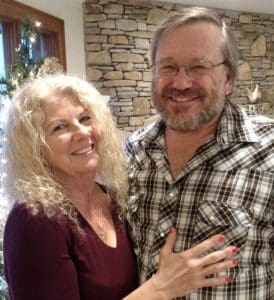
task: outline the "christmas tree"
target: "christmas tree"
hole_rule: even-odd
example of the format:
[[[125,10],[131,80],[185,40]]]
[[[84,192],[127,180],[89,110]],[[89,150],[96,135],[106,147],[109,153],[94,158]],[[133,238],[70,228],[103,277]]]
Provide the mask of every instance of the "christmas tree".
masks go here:
[[[16,49],[17,55],[17,62],[9,66],[7,73],[7,78],[1,78],[0,83],[6,87],[0,91],[1,94],[7,94],[10,96],[12,92],[18,88],[26,79],[35,77],[37,74],[40,67],[43,63],[43,59],[34,59],[32,53],[32,44],[36,41],[37,33],[37,28],[41,25],[37,22],[35,23],[27,19],[23,24],[22,28],[21,39],[18,48]]]

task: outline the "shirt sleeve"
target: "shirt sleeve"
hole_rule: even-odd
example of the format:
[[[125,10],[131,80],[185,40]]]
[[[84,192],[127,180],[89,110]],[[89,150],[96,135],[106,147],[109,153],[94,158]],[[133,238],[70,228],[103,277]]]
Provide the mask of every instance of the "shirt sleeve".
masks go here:
[[[29,211],[22,205],[17,205],[11,212],[6,223],[4,237],[4,270],[9,289],[9,299],[32,300],[49,300],[61,300],[65,299],[76,300],[80,299],[80,295],[77,280],[77,273],[72,258],[73,256],[71,244],[73,238],[67,224],[61,223],[54,219],[50,219],[43,215],[31,215]]]

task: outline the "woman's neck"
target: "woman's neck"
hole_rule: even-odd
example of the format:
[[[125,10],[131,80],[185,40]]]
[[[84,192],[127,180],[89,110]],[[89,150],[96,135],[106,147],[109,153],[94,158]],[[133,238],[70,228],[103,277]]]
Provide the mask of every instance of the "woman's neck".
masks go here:
[[[89,183],[87,186],[82,184],[73,186],[68,192],[69,194],[70,199],[75,207],[81,212],[89,213],[92,209],[95,209],[102,206],[102,202],[101,200],[104,195],[104,193],[98,184],[94,181]]]

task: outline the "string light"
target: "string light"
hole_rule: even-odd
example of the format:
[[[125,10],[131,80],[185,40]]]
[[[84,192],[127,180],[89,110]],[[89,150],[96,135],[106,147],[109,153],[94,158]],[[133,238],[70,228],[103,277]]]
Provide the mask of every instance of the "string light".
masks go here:
[[[34,36],[31,36],[29,39],[31,43],[34,43],[36,40]]]
[[[4,98],[6,97],[0,95],[0,200],[1,198],[0,205],[0,229],[1,241],[0,258],[1,268],[3,265],[3,258],[2,241],[4,224],[9,210],[9,205],[8,200],[5,194],[4,187],[4,181],[7,176],[7,175],[4,170],[5,170],[5,166],[7,162],[7,161],[4,156],[3,146],[5,143],[4,132],[3,128],[5,127],[7,119],[6,117],[9,105],[10,105],[10,101]],[[7,293],[7,285],[5,281],[1,276],[0,279],[0,289],[2,293]]]
[[[3,147],[5,144],[6,139],[4,136],[4,129],[6,125],[7,121],[7,116],[10,105],[10,101],[7,96],[0,95],[0,200],[1,198],[0,205],[0,223],[3,224],[8,212],[8,201],[4,191],[4,181],[7,176],[5,172],[5,168],[7,161],[4,152]],[[2,227],[1,230],[2,232]]]

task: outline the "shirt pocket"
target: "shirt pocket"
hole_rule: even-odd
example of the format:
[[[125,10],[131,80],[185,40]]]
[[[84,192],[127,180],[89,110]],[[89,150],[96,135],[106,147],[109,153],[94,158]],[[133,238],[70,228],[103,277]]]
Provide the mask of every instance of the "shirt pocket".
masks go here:
[[[226,171],[221,171],[214,168],[208,170],[208,175],[203,177],[203,182],[200,183],[203,188],[203,193],[197,194],[193,192],[193,197],[199,198],[199,203],[197,203],[197,213],[195,221],[194,230],[193,241],[197,243],[215,234],[225,234],[227,243],[236,246],[241,249],[245,246],[247,238],[249,244],[264,243],[259,252],[252,255],[246,249],[246,260],[258,263],[258,257],[269,255],[269,239],[271,239],[270,229],[274,227],[270,224],[273,222],[273,185],[274,181],[273,172],[254,169],[245,169]]]
[[[240,207],[233,207],[229,205],[211,201],[202,203],[198,209],[196,223],[194,230],[193,243],[197,244],[210,237],[216,234],[221,234],[225,235],[226,240],[225,245],[231,245],[235,246],[241,250],[245,246],[248,234],[249,229],[252,225],[252,214],[246,208]]]

